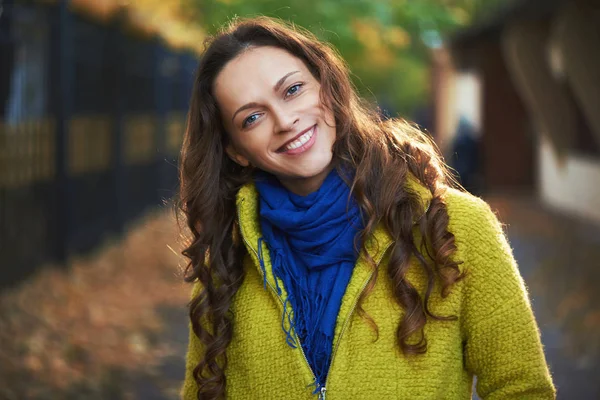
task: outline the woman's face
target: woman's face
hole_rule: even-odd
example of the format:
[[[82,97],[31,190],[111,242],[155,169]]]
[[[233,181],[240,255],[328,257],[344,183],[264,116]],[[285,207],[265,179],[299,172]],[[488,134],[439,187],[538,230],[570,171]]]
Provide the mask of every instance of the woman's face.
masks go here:
[[[336,135],[334,115],[324,107],[320,100],[320,85],[303,62],[286,51],[275,47],[257,47],[247,50],[227,64],[215,80],[214,92],[225,128],[230,138],[230,144],[226,149],[228,154],[234,161],[243,166],[251,165],[277,176],[283,185],[293,192],[303,195],[316,191],[332,168],[332,148]]]

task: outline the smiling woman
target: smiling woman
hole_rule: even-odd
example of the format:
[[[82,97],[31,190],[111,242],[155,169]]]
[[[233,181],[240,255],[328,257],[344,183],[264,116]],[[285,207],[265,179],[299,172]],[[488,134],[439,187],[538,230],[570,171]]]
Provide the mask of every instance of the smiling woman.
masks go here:
[[[405,120],[382,120],[355,95],[344,63],[332,49],[304,30],[265,17],[235,22],[213,38],[199,63],[180,162],[180,208],[192,238],[182,253],[189,259],[185,280],[194,284],[190,306],[190,336],[182,398],[189,399],[308,399],[314,396],[347,399],[399,398],[410,399],[470,399],[474,375],[479,396],[485,399],[552,399],[555,394],[526,290],[499,222],[487,204],[456,186],[430,139]]]
[[[214,85],[214,93],[230,142],[226,148],[227,154],[241,166],[253,166],[276,176],[285,187],[296,194],[309,194],[319,188],[332,167],[332,148],[336,137],[334,116],[331,111],[322,106],[320,95],[320,84],[301,59],[280,48],[269,46],[263,46],[248,49],[226,65],[216,78]]]

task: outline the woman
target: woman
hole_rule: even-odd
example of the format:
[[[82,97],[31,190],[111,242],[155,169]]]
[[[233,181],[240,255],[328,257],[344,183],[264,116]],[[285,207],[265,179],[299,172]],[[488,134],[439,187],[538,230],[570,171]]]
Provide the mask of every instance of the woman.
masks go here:
[[[473,376],[477,376],[477,392],[483,399],[554,399],[554,391],[525,288],[498,220],[485,202],[453,187],[451,180],[432,143],[412,125],[398,120],[383,121],[359,100],[350,83],[347,68],[334,51],[305,31],[265,18],[236,22],[212,40],[200,62],[195,83],[181,159],[181,208],[193,237],[183,253],[189,260],[185,280],[194,283],[190,312],[190,338],[182,396],[186,399],[202,398],[305,399],[315,398],[350,399],[398,398],[407,399],[470,399]]]

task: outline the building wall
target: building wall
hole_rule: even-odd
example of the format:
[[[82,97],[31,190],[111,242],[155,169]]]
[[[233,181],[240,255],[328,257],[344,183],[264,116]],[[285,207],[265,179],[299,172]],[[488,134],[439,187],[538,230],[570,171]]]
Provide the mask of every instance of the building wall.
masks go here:
[[[586,218],[591,218],[600,222],[600,159],[569,154],[563,161],[558,158],[546,136],[540,134],[538,151],[540,194],[545,203],[559,210]]]
[[[434,129],[433,134],[437,144],[445,157],[448,157],[448,153],[456,123],[456,119],[452,105],[456,96],[455,91],[456,72],[452,66],[450,56],[446,48],[434,49],[432,55],[432,69],[431,73],[433,85],[432,93],[434,108]]]
[[[439,71],[434,93],[436,106],[436,138],[446,157],[456,131],[456,124],[460,115],[471,114],[481,133],[481,154],[485,187],[489,191],[508,190],[516,188],[530,190],[537,194],[544,203],[560,210],[600,221],[600,96],[600,12],[592,0],[575,0],[558,4],[555,12],[542,16],[520,15],[502,22],[498,28],[464,36],[442,54],[447,57],[434,56],[433,67]]]
[[[552,17],[545,20],[520,20],[507,23],[503,34],[504,58],[508,64],[513,82],[526,107],[537,141],[539,195],[544,203],[569,213],[600,221],[600,129],[599,109],[600,95],[600,52],[593,37],[600,39],[599,17],[595,23],[588,3],[576,1],[556,10]]]
[[[482,139],[483,171],[486,188],[493,191],[505,189],[532,189],[534,182],[535,169],[533,145],[531,138],[529,120],[526,110],[512,81],[501,50],[499,42],[490,40],[481,50],[482,100]]]

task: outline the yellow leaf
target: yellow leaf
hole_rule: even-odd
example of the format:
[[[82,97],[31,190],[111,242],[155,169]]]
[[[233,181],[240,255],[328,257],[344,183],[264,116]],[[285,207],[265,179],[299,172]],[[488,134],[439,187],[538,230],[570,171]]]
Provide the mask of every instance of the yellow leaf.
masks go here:
[[[374,21],[366,19],[355,19],[352,24],[358,40],[366,49],[371,51],[380,48],[382,43],[381,38],[379,27],[377,25]]]
[[[471,19],[471,17],[467,11],[460,7],[451,7],[450,12],[453,17],[455,21],[462,25],[465,25],[469,23]]]
[[[394,47],[398,49],[405,48],[410,45],[411,41],[411,37],[405,30],[398,26],[394,26],[387,29],[385,36],[386,41]]]

